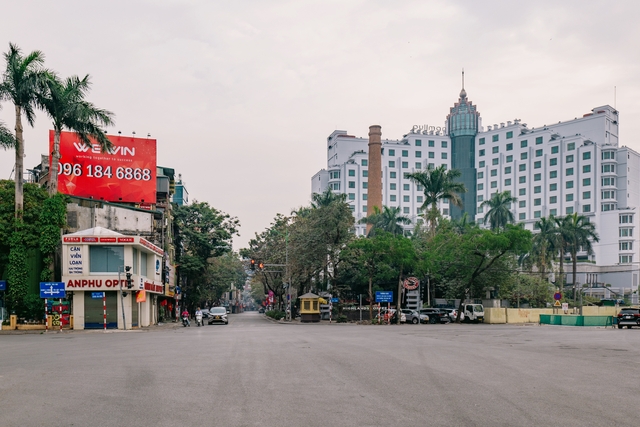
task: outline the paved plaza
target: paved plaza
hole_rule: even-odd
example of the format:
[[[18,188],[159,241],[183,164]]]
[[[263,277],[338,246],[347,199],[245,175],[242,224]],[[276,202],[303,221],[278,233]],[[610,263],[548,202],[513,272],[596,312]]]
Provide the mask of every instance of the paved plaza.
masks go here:
[[[254,312],[230,315],[230,324],[186,328],[171,324],[130,332],[69,331],[43,334],[0,334],[0,427],[57,426],[280,426],[506,426],[637,426],[640,400],[640,330],[546,326],[476,325],[405,325],[379,326],[348,324],[280,324]]]

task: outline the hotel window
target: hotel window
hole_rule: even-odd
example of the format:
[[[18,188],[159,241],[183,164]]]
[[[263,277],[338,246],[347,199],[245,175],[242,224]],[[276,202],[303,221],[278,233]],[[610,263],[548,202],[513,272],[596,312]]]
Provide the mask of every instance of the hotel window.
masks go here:
[[[493,176],[497,176],[497,169],[492,169],[490,172],[490,174],[493,178]]]
[[[415,146],[422,146],[422,144],[421,140],[415,140]]]
[[[591,170],[591,166],[589,165],[584,165],[582,169],[583,169],[583,173],[589,173]]]
[[[633,255],[620,255],[619,258],[620,264],[629,264],[633,262]]]
[[[433,169],[435,168],[435,164],[433,163],[428,163],[427,168],[428,169]]]
[[[406,191],[410,191],[410,184],[403,184],[403,190]]]
[[[499,160],[498,158],[494,158],[493,160],[492,158],[492,165],[497,165],[499,164]]]
[[[529,145],[528,144],[527,140],[522,140],[521,143],[521,148],[525,148]]]
[[[428,147],[435,147],[435,142],[433,140],[429,140],[428,143]]]
[[[408,162],[401,162],[402,164],[402,168],[408,168]]]
[[[510,186],[512,181],[511,180],[510,178],[506,179],[505,180],[505,186]]]
[[[417,199],[416,199],[418,203],[423,203],[423,196],[417,196]]]
[[[584,178],[582,183],[584,187],[585,186],[590,186],[591,183],[591,179],[589,178]]]
[[[527,152],[523,152],[522,154],[521,152],[521,160],[526,160],[528,158],[528,154]]]
[[[535,200],[534,198],[534,206],[540,206],[541,204],[541,200],[540,198],[536,198]]]
[[[355,183],[354,181],[349,181],[348,183],[348,187],[351,188],[356,188]]]
[[[389,167],[391,168],[395,168],[395,161],[389,161]]]
[[[508,131],[506,134],[506,139],[510,139],[513,138],[513,131]]]
[[[550,183],[550,191],[557,191],[557,185],[556,183],[552,183],[551,185]]]
[[[572,207],[567,207],[565,210],[566,214],[568,215],[573,214],[574,208]]]
[[[484,138],[480,138],[479,141],[479,145],[484,145],[485,143],[485,138],[483,137]]]
[[[361,165],[364,166],[368,166],[368,160],[366,159],[362,159],[361,161]]]
[[[570,194],[566,194],[565,198],[567,202],[569,202],[573,201],[573,195],[571,192]]]
[[[404,207],[403,209],[403,213],[405,214],[409,214],[410,212],[410,208],[408,207]]]
[[[604,164],[606,165],[602,165],[602,172],[605,173],[610,173],[608,172],[614,173],[615,171],[615,165],[611,164]]]
[[[355,200],[355,193],[349,193],[348,195],[348,199],[351,200]]]
[[[575,148],[575,142],[571,142],[567,144],[567,151],[573,151]]]
[[[526,171],[526,164],[522,163],[524,164],[520,164],[519,167],[519,171]]]
[[[602,211],[608,211],[615,210],[616,208],[616,204],[614,203],[605,203],[601,205]]]
[[[368,194],[364,193],[362,195],[362,200],[366,201],[367,199],[368,201]]]
[[[484,175],[483,171],[479,171],[478,173],[477,171],[477,177],[478,179],[482,179]]]
[[[480,150],[479,151],[479,155],[480,157],[485,156],[485,151],[486,150],[482,149]]]
[[[543,142],[543,138],[541,137],[536,137],[536,140],[535,141],[536,145],[542,144]]]
[[[554,179],[557,178],[557,171],[553,170],[555,171],[550,171],[550,179]]]
[[[506,151],[510,151],[513,150],[513,143],[510,143],[506,144]]]
[[[442,152],[441,155],[441,159],[447,159],[447,152]]]
[[[615,158],[614,151],[603,151],[602,154],[602,160],[606,160],[613,159]]]
[[[477,198],[477,202],[483,202],[484,198],[483,195],[478,195]]]
[[[390,183],[390,190],[396,190],[396,184],[394,183]]]
[[[534,181],[540,181],[541,179],[541,175],[540,173],[536,173],[535,175],[534,173]]]
[[[550,211],[549,211],[551,216],[556,216],[557,214],[557,209],[550,209]]]
[[[416,151],[415,153],[415,157],[417,158],[421,158],[421,151]]]
[[[511,172],[511,166],[507,166],[506,168],[505,166],[505,174],[510,174]]]
[[[604,199],[614,199],[615,197],[615,191],[602,191],[601,194],[601,198]]]
[[[479,164],[479,168],[484,168],[485,166],[485,161],[480,161]]]
[[[362,212],[365,213],[367,212],[367,207],[365,204],[362,208]]]
[[[583,160],[587,160],[591,159],[591,152],[589,151],[585,151],[587,152],[583,152]]]
[[[492,146],[492,154],[495,154],[499,152],[499,148],[498,146],[494,146],[493,148]]]
[[[519,220],[521,220],[521,221],[526,219],[526,213],[519,213]]]
[[[497,188],[497,181],[491,181],[491,188]]]
[[[535,186],[534,189],[534,194],[542,193],[541,192],[541,186]]]
[[[620,215],[619,219],[619,223],[623,224],[632,223],[633,223],[633,215],[629,215],[631,214],[627,215]]]
[[[416,162],[415,165],[415,169],[421,169],[422,167],[422,166],[421,162]]]
[[[519,191],[519,196],[525,196],[526,194],[526,189],[524,188],[520,188]]]
[[[552,146],[551,149],[551,154],[557,154],[559,151],[559,146]]]
[[[631,241],[626,241],[624,242],[619,242],[619,250],[622,251],[633,250],[633,242]]]
[[[567,168],[565,174],[567,176],[572,176],[573,174],[573,170],[574,172],[573,168]]]
[[[619,237],[632,237],[633,235],[633,229],[631,228],[619,228]]]
[[[402,150],[402,157],[408,157],[408,150]]]
[[[355,175],[355,170],[348,170],[348,176],[354,177]]]
[[[550,161],[550,166],[556,166],[557,164],[557,158],[551,158]]]
[[[368,170],[362,170],[362,176],[364,177],[368,177]]]
[[[428,158],[435,158],[435,153],[433,152],[428,152]]]
[[[442,141],[441,144],[441,148],[447,148],[447,141]]]
[[[573,187],[573,181],[567,181],[566,184],[565,188],[568,189],[574,188]]]
[[[534,218],[540,218],[541,216],[541,211],[534,211]]]
[[[407,203],[410,202],[410,196],[406,195],[404,196],[403,197],[403,202]]]
[[[587,213],[591,211],[591,206],[588,204],[584,205],[583,206],[583,213]]]
[[[389,149],[389,156],[395,156],[395,150],[393,149]]]
[[[417,191],[423,191],[423,186],[419,184],[418,184],[416,188]]]
[[[390,195],[390,200],[391,202],[395,202],[396,200],[396,195]]]
[[[339,179],[340,177],[340,171],[334,171],[330,172],[330,179]]]
[[[543,154],[543,150],[541,149],[539,149],[535,151],[535,156],[538,157],[542,156]]]
[[[526,183],[526,176],[520,176],[519,179],[519,183]]]
[[[556,204],[557,202],[557,196],[551,196],[549,200],[549,203],[552,204]]]
[[[404,172],[403,174],[403,178],[405,179],[409,179],[408,175],[410,174],[408,172]],[[446,171],[446,165],[442,165],[444,168]]]
[[[584,193],[583,191],[582,198],[585,199],[590,199],[591,193],[590,191],[585,191]]]
[[[567,155],[566,158],[566,163],[572,163],[574,159],[574,156],[572,155]]]
[[[368,187],[368,182],[363,182],[362,184],[362,188],[365,189],[369,188]]]
[[[605,186],[611,186],[615,185],[615,178],[609,177],[604,177],[606,178],[602,178],[602,185]]]
[[[499,135],[495,134],[497,135],[493,135],[492,137],[492,141],[494,142],[497,142],[499,139]]]
[[[526,201],[521,201],[517,202],[519,203],[519,208],[525,208],[526,206]]]
[[[330,188],[333,190],[339,191],[340,189],[340,182],[333,182],[335,183],[330,183]]]

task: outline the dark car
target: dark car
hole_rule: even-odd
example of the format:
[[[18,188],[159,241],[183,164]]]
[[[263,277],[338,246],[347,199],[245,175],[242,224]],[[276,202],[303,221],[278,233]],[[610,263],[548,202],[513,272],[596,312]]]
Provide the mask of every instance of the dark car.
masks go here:
[[[640,308],[622,308],[619,313],[617,317],[618,327],[620,330],[624,326],[630,329],[634,326],[640,327]]]
[[[424,308],[420,310],[420,315],[428,315],[428,320],[422,322],[425,323],[435,324],[440,323],[447,323],[451,322],[451,319],[446,311],[436,308]]]

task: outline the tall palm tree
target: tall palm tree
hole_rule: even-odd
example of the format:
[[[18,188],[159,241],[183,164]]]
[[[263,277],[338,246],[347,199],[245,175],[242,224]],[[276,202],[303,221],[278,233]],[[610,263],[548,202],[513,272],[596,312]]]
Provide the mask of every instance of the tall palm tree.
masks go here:
[[[599,237],[595,229],[595,225],[589,221],[587,217],[574,213],[562,218],[557,221],[559,223],[558,232],[563,243],[564,251],[561,257],[562,260],[564,253],[569,253],[571,257],[573,278],[574,302],[576,298],[577,270],[577,253],[581,250],[586,251],[588,255],[593,253],[592,242],[599,242]]]
[[[340,202],[345,202],[347,195],[343,193],[334,193],[329,187],[322,193],[314,193],[312,196],[311,208],[316,209],[328,206],[337,201]]]
[[[425,198],[422,208],[425,214],[425,220],[429,225],[432,237],[434,235],[437,222],[440,217],[440,212],[438,208],[438,201],[445,199],[449,199],[450,203],[458,207],[462,207],[462,200],[459,194],[467,191],[463,183],[455,181],[461,176],[461,172],[455,169],[448,170],[443,165],[435,168],[429,168],[425,170],[407,174],[407,177],[414,182],[423,186]]]
[[[391,207],[383,206],[382,212],[376,205],[373,213],[360,220],[360,223],[368,224],[372,225],[368,235],[373,236],[376,232],[381,230],[396,235],[401,235],[405,232],[401,224],[411,224],[411,219],[401,214],[401,207]]]
[[[545,278],[547,269],[550,265],[559,246],[558,239],[558,232],[554,216],[540,218],[533,227],[539,231],[533,236],[531,254],[542,278]]]
[[[44,57],[42,51],[34,51],[24,57],[18,46],[10,43],[8,52],[4,54],[6,66],[0,86],[0,99],[9,100],[14,103],[15,111],[15,212],[16,218],[21,218],[23,210],[23,181],[24,159],[24,146],[22,117],[23,113],[29,125],[33,126],[35,119],[34,109],[37,105],[37,95],[42,92],[47,74],[43,67]]]
[[[505,191],[501,192],[497,192],[492,195],[491,199],[484,201],[481,205],[481,207],[490,207],[484,217],[484,221],[485,225],[489,221],[491,230],[497,230],[502,229],[508,224],[514,222],[514,216],[511,210],[511,204],[517,202],[517,198],[512,196],[511,195],[510,191]]]
[[[57,194],[58,184],[58,165],[60,157],[60,134],[64,128],[76,132],[80,141],[87,145],[91,145],[90,136],[94,138],[100,145],[103,152],[111,148],[112,144],[100,127],[113,124],[113,113],[96,107],[84,99],[91,86],[89,74],[82,79],[76,76],[69,77],[62,81],[56,75],[50,75],[46,82],[46,91],[38,96],[38,102],[53,121],[54,135],[54,140],[49,180],[49,195]]]
[[[459,234],[464,234],[471,228],[476,226],[475,222],[469,220],[469,216],[468,212],[464,212],[462,216],[457,220],[452,220],[452,225],[455,231]]]

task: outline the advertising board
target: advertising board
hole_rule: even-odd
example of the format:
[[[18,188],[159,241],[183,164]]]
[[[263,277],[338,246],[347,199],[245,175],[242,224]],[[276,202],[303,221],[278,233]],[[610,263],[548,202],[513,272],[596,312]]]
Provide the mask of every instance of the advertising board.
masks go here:
[[[63,194],[113,202],[156,203],[156,140],[152,139],[107,135],[113,146],[109,152],[102,153],[99,144],[92,139],[92,146],[84,145],[74,132],[62,132],[60,136],[60,159],[58,169],[58,189]],[[49,130],[50,153],[53,149],[54,130]]]

